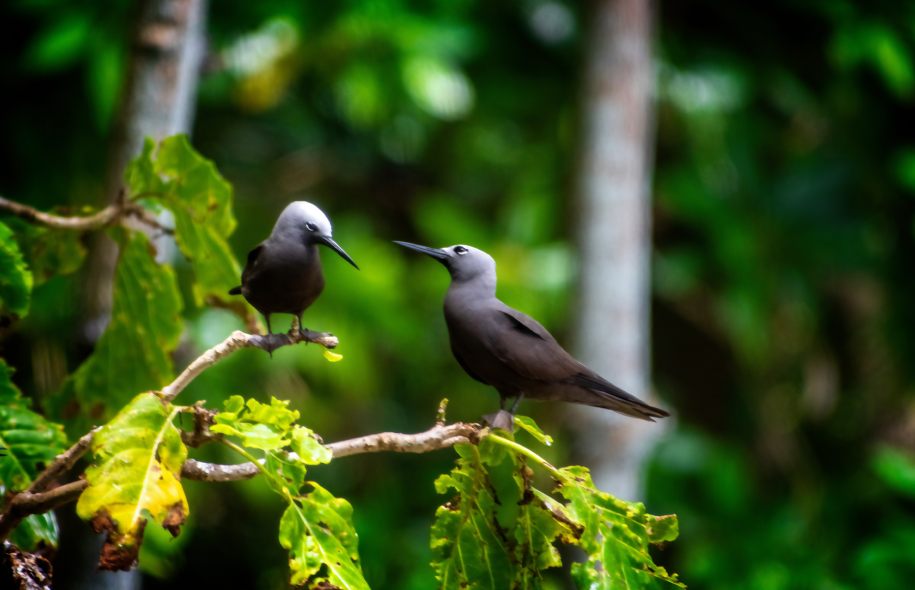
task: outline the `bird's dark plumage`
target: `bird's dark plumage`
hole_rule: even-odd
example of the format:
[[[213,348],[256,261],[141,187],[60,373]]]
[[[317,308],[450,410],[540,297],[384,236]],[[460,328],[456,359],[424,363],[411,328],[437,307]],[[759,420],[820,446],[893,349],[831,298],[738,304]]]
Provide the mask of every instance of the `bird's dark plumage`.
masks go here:
[[[303,201],[296,201],[287,206],[279,217],[269,237],[249,252],[241,280],[241,285],[228,291],[233,295],[240,294],[264,316],[270,333],[270,316],[275,313],[289,313],[299,318],[301,328],[301,315],[317,298],[323,290],[325,284],[317,245],[322,244],[331,248],[354,267],[359,268],[345,251],[333,240],[331,225],[325,214],[313,204]]]
[[[670,415],[665,411],[648,404],[617,387],[572,357],[538,321],[502,303],[495,295],[496,284],[495,263],[489,255],[478,249],[461,245],[438,249],[402,242],[395,243],[426,254],[438,260],[448,268],[452,278],[445,300],[444,310],[453,354],[460,365],[471,377],[497,389],[503,399],[526,397],[533,399],[567,401],[613,410],[623,414],[647,420]]]

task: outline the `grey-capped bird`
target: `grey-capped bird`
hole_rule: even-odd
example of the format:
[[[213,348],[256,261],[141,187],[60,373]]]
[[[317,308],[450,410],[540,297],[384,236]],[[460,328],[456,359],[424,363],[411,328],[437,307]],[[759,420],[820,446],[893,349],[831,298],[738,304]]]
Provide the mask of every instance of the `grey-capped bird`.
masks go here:
[[[500,409],[504,409],[506,399],[515,398],[510,413],[514,413],[522,398],[565,401],[603,408],[648,421],[670,415],[666,411],[648,404],[614,385],[572,357],[539,322],[496,299],[496,262],[485,252],[464,244],[438,249],[395,240],[398,245],[426,254],[443,264],[451,274],[451,282],[445,298],[444,311],[452,351],[459,364],[471,377],[498,390],[500,397]]]
[[[318,249],[318,244],[328,246],[349,263],[358,269],[354,261],[332,237],[331,223],[327,217],[317,206],[305,201],[296,201],[289,204],[280,215],[269,237],[249,252],[241,280],[242,284],[230,290],[228,294],[235,295],[240,294],[265,317],[268,333],[272,333],[270,316],[275,313],[289,313],[297,318],[301,329],[302,313],[320,296],[325,284]]]

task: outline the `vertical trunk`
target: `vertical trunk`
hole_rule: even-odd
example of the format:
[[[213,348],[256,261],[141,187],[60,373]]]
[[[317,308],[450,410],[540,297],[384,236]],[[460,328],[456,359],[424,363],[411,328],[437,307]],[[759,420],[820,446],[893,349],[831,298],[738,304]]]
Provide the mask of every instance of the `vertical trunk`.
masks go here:
[[[144,138],[148,136],[159,139],[178,133],[188,133],[191,127],[199,72],[205,49],[204,23],[206,0],[141,0],[130,62],[130,68],[114,132],[109,166],[108,193],[113,198],[120,189],[124,167],[140,150]]]
[[[653,125],[652,3],[648,0],[598,0],[593,3],[585,69],[578,194],[580,215],[576,232],[579,240],[581,269],[576,349],[582,361],[621,387],[645,400],[650,394],[649,343],[650,189]],[[627,418],[600,409],[575,408],[580,436],[579,450],[593,470],[596,484],[624,498],[637,498],[641,492],[640,471],[644,459],[661,429],[658,425]]]
[[[116,198],[122,187],[124,170],[128,162],[139,153],[146,136],[159,139],[178,133],[189,133],[193,115],[199,71],[205,52],[205,22],[206,0],[139,0],[138,18],[132,43],[128,74],[122,94],[118,115],[112,135],[105,192],[109,200]],[[99,337],[107,324],[112,294],[112,281],[117,252],[110,240],[102,236],[93,248],[88,281],[86,338],[93,343]],[[156,243],[161,253],[166,251],[170,244]]]
[[[112,136],[105,191],[109,200],[116,198],[122,187],[124,170],[128,162],[138,154],[146,137],[160,139],[178,133],[190,133],[199,72],[205,52],[205,22],[206,0],[139,0],[138,19],[132,43],[129,70]],[[109,238],[102,236],[94,245],[88,278],[86,339],[95,342],[107,326],[112,298],[113,277],[117,258],[117,248]],[[138,570],[114,573],[97,571],[93,566],[79,572],[80,586],[116,590],[137,590],[142,586]],[[92,554],[84,563],[93,564],[99,553],[102,539],[83,544],[84,550]],[[169,251],[172,245],[161,238],[153,240],[161,254]]]

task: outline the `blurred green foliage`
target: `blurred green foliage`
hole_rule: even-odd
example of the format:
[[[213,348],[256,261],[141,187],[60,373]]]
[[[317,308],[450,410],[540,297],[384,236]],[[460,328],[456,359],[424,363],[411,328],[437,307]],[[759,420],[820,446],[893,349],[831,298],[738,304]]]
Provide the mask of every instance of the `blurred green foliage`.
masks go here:
[[[915,166],[911,109],[915,67],[913,2],[779,1],[754,5],[701,1],[660,3],[657,27],[657,119],[653,333],[654,381],[679,421],[650,464],[647,501],[654,511],[679,513],[682,538],[659,556],[696,588],[901,588],[912,577],[915,522],[908,480],[915,455],[912,328],[915,324]],[[328,256],[326,293],[305,315],[305,325],[340,335],[345,362],[328,365],[315,350],[279,350],[272,361],[257,351],[242,351],[196,381],[186,395],[218,402],[222,394],[272,394],[288,399],[327,440],[381,430],[419,430],[430,424],[443,393],[452,399],[452,419],[473,419],[494,406],[496,394],[466,378],[450,357],[439,305],[448,278],[440,268],[407,260],[387,242],[393,238],[442,245],[465,242],[484,248],[498,260],[502,298],[545,322],[565,343],[574,307],[574,170],[579,78],[588,14],[576,3],[547,0],[507,3],[372,1],[338,3],[223,2],[208,15],[212,54],[201,86],[193,141],[234,184],[239,225],[230,242],[238,258],[261,240],[286,202],[307,197],[329,212],[338,239],[364,269],[357,275]],[[40,206],[100,204],[106,144],[128,53],[132,1],[76,4],[55,0],[17,0],[0,8],[8,29],[0,68],[11,89],[0,162],[3,195]],[[428,588],[428,521],[439,502],[431,483],[451,460],[444,456],[355,458],[321,472],[322,483],[353,502],[366,578],[373,587]],[[283,585],[284,553],[258,521],[277,518],[264,486],[250,481],[219,497],[201,485],[188,488],[217,515],[195,524],[184,564],[167,583],[222,583],[269,588]],[[23,390],[45,405],[63,376],[88,354],[81,313],[86,275],[53,278],[34,290],[31,313],[2,344]],[[190,304],[187,346],[199,351],[240,325],[228,312]],[[542,405],[529,408],[553,432],[561,420]],[[228,559],[238,567],[230,575],[198,565]],[[178,257],[178,278],[186,290],[193,269]],[[239,533],[248,536],[255,551],[225,545]]]

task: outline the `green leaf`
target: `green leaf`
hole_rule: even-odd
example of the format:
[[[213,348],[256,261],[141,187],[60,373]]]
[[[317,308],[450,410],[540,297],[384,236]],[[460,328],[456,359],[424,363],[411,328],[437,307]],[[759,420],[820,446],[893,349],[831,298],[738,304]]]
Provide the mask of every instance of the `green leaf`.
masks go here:
[[[18,245],[14,239],[12,230],[0,221],[0,318],[11,315],[15,317],[23,317],[28,313],[32,284],[32,276],[24,261]]]
[[[78,59],[87,46],[92,34],[91,22],[84,13],[73,12],[58,19],[49,26],[37,36],[25,53],[25,62],[27,66],[39,70],[50,71],[66,66]]]
[[[479,446],[463,445],[455,447],[461,457],[451,473],[440,477],[435,484],[439,494],[453,488],[458,495],[437,510],[432,532],[433,567],[441,588],[541,588],[543,570],[561,565],[559,554],[553,543],[563,531],[543,503],[536,501],[531,482],[532,473],[522,457],[484,438]]]
[[[323,582],[346,590],[369,589],[363,577],[358,557],[358,537],[352,525],[352,507],[346,500],[334,497],[330,492],[314,482],[309,482],[314,489],[311,493],[292,500],[281,518],[279,529],[279,543],[290,552],[291,584],[319,588]]]
[[[537,440],[546,446],[550,446],[553,444],[553,440],[551,436],[546,434],[533,419],[527,416],[519,415],[514,415],[514,424],[532,436]]]
[[[97,433],[93,441],[94,462],[85,472],[89,486],[79,498],[77,512],[81,518],[92,521],[96,530],[109,532],[100,565],[104,569],[128,569],[135,562],[147,517],[151,518],[176,536],[188,513],[188,505],[180,480],[180,472],[188,452],[181,439],[180,433],[173,423],[181,408],[163,401],[153,393],[145,393],[137,396]]]
[[[178,344],[182,329],[180,296],[172,268],[156,263],[147,237],[141,232],[121,232],[116,233],[121,250],[115,277],[113,303],[110,322],[92,354],[67,381],[57,403],[71,403],[74,399],[95,419],[108,417],[113,409],[120,408],[139,392],[154,390],[168,383],[173,377],[171,354]]]
[[[888,446],[884,446],[878,449],[871,461],[872,467],[880,479],[891,488],[910,497],[915,497],[915,461],[910,455]]]
[[[183,134],[164,139],[157,148],[151,139],[146,140],[142,153],[125,170],[125,180],[133,197],[144,197],[147,201],[165,205],[175,217],[175,235],[178,246],[190,263],[194,273],[193,293],[197,305],[203,305],[208,297],[225,298],[228,291],[239,283],[240,268],[227,242],[236,224],[232,209],[232,187],[219,173],[214,164],[197,153]]]
[[[598,589],[643,588],[658,580],[675,587],[686,587],[677,580],[676,574],[670,574],[663,568],[654,564],[648,550],[650,543],[677,538],[676,516],[656,517],[646,513],[644,504],[622,501],[596,488],[586,467],[573,466],[560,469],[563,479],[558,491],[567,501],[568,514],[583,528],[577,543],[587,554],[587,561],[572,565],[573,579],[580,588]]]
[[[313,431],[296,423],[299,418],[299,412],[288,408],[289,402],[272,398],[269,404],[264,404],[254,399],[245,400],[240,396],[235,395],[225,402],[225,410],[214,417],[215,424],[210,429],[216,433],[238,437],[243,447],[267,451],[275,451],[288,447],[298,455],[295,460],[307,465],[313,465],[330,462],[331,453],[316,437]]]
[[[67,441],[62,428],[29,409],[29,405],[11,381],[12,369],[0,358],[0,446],[4,451],[0,456],[0,497],[5,497],[10,493],[24,490],[30,485],[36,475],[66,448]],[[41,542],[53,547],[57,547],[58,535],[57,521],[52,512],[25,518],[11,535],[12,542],[23,549],[32,550]]]
[[[81,266],[86,254],[86,249],[82,242],[82,236],[79,232],[56,230],[32,224],[20,219],[10,219],[8,225],[14,232],[33,276],[35,286],[40,285],[54,276],[74,273]]]
[[[356,534],[351,522],[352,508],[345,500],[336,498],[316,483],[305,481],[308,466],[329,462],[332,458],[331,450],[324,446],[312,430],[297,424],[300,413],[288,407],[289,402],[271,398],[269,405],[253,399],[244,400],[241,396],[233,396],[224,402],[224,411],[215,416],[210,431],[239,439],[243,449],[231,442],[226,443],[250,460],[257,460],[255,453],[263,453],[262,472],[271,488],[289,504],[280,521],[279,538],[281,545],[290,552],[291,584],[319,588],[323,582],[337,588],[354,589],[368,588],[359,565]],[[301,492],[306,485],[311,487],[310,493]]]
[[[541,588],[543,570],[562,565],[556,544],[560,542],[579,546],[587,555],[586,562],[572,564],[573,577],[579,587],[596,589],[643,588],[659,581],[682,588],[676,577],[654,563],[648,551],[649,544],[673,540],[678,534],[676,517],[648,515],[642,504],[623,502],[595,488],[586,469],[582,467],[555,468],[530,450],[513,441],[509,433],[485,437],[477,446],[459,445],[455,447],[460,457],[454,470],[435,481],[439,494],[454,489],[458,495],[437,510],[432,532],[433,567],[441,588],[495,589],[500,588]],[[533,459],[561,483],[558,490],[565,503],[531,486],[533,472],[526,463]],[[526,425],[543,435],[532,421],[521,420]]]

